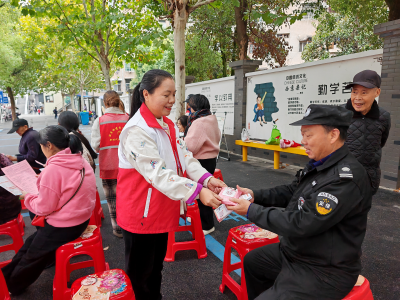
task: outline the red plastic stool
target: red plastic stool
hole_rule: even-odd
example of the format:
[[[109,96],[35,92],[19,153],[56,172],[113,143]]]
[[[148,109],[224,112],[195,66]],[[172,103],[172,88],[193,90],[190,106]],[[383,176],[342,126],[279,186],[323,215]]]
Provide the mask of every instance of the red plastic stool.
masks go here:
[[[237,297],[240,300],[248,300],[244,271],[242,262],[245,255],[252,250],[270,244],[279,242],[279,237],[275,234],[271,233],[270,238],[258,238],[256,234],[262,232],[262,229],[253,224],[247,224],[230,229],[227,241],[225,247],[223,267],[222,282],[219,288],[223,294],[226,285]],[[240,268],[241,268],[241,285],[238,284],[229,274],[233,271]],[[231,248],[235,249],[239,255],[241,261],[237,263],[231,264]]]
[[[360,274],[356,284],[353,288],[352,291],[342,300],[373,300],[373,297],[369,282],[366,278],[361,275]]]
[[[195,203],[187,207],[187,217],[191,218],[191,225],[179,226],[176,232],[187,231],[191,231],[194,240],[190,241],[182,242],[175,242],[175,232],[168,232],[168,242],[167,253],[164,261],[170,262],[175,260],[175,252],[183,250],[196,250],[199,259],[207,257],[207,253],[205,239],[204,234],[202,228],[199,209],[197,203]]]
[[[101,226],[101,220],[98,216],[95,209],[92,212],[91,218],[90,218],[88,226],[89,225],[96,225],[99,229]]]
[[[10,236],[13,240],[13,243],[8,245],[0,246],[0,252],[11,251],[9,250],[14,250],[15,253],[17,253],[24,243],[22,238],[19,224],[17,219],[8,222],[2,225],[0,225],[0,235],[6,235]],[[12,261],[10,260],[6,260],[8,261],[0,262],[0,268],[4,267],[5,266]]]
[[[97,290],[102,293],[110,292],[109,300],[135,300],[135,297],[130,280],[126,273],[122,270],[118,269],[115,269],[97,273],[77,279],[71,286],[71,298],[80,290],[82,286],[88,286],[95,285]],[[100,279],[102,281],[99,283]]]
[[[0,268],[0,300],[11,300],[10,296],[5,280],[2,272]]]
[[[215,169],[215,173],[214,171],[213,177],[214,177],[221,180],[222,182],[223,180],[223,178],[222,173],[220,169]]]
[[[56,252],[56,267],[53,285],[53,300],[67,300],[71,299],[70,294],[70,290],[67,286],[67,284],[70,280],[70,273],[75,270],[94,266],[95,272],[102,272],[108,270],[109,267],[105,260],[100,229],[97,228],[94,232],[92,236],[86,239],[79,238],[58,248]],[[73,263],[69,263],[71,258],[80,255],[88,255],[93,259],[86,261]]]
[[[21,201],[21,206],[23,210],[27,209],[24,203],[25,200],[23,199],[19,200]]]
[[[98,226],[101,226],[101,219],[104,219],[104,215],[103,210],[101,204],[100,197],[98,191],[96,191],[96,201],[95,212],[99,221],[100,225]]]
[[[21,232],[21,236],[25,235],[24,234],[24,229],[26,225],[25,224],[24,219],[23,221],[23,216],[20,214],[19,214],[17,219],[19,227]]]

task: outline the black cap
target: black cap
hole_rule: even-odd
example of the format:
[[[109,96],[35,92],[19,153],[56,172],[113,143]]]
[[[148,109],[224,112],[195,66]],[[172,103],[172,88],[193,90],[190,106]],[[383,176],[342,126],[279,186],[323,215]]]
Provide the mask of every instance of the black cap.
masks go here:
[[[359,85],[363,86],[367,88],[380,88],[381,84],[381,78],[377,73],[377,72],[370,70],[365,70],[363,71],[358,73],[354,76],[353,81],[344,88],[349,89],[355,85]]]
[[[28,124],[27,120],[23,119],[17,119],[13,121],[13,125],[11,129],[8,133],[9,134],[13,133],[17,130],[22,126],[27,125],[28,127]]]
[[[348,110],[344,107],[340,106],[326,105],[320,105],[312,104],[308,106],[303,119],[290,124],[294,126],[311,125],[319,125],[340,126],[349,127],[352,119],[353,113],[352,111]]]

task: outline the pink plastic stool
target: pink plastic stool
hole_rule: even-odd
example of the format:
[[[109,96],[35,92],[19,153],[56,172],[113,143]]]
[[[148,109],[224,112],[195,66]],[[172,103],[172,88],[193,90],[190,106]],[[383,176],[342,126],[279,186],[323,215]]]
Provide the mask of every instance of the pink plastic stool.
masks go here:
[[[56,268],[53,283],[53,300],[71,300],[71,292],[67,285],[70,280],[70,273],[75,270],[90,267],[94,267],[96,273],[105,271],[109,269],[109,267],[105,260],[100,229],[97,228],[94,232],[92,236],[86,239],[79,238],[58,248],[56,252]],[[80,255],[89,255],[93,260],[84,261],[82,262],[70,263],[71,258]]]
[[[343,300],[373,300],[373,296],[370,287],[369,281],[361,275],[360,274],[358,281],[363,280],[364,280],[361,286],[354,286],[352,290]]]
[[[171,232],[168,235],[168,242],[167,253],[164,261],[170,262],[175,260],[175,254],[177,251],[188,250],[196,250],[199,259],[207,257],[207,253],[205,239],[204,234],[202,228],[199,209],[197,203],[195,203],[192,205],[187,207],[187,217],[191,218],[191,225],[179,226],[176,232],[187,231],[191,231],[194,240],[190,241],[182,242],[175,242],[175,232]]]
[[[78,279],[72,284],[71,289],[71,298],[78,292],[82,285],[86,285],[92,282],[95,284],[95,280],[101,279],[107,283],[101,284],[99,289],[103,292],[110,292],[109,300],[135,300],[134,292],[129,278],[126,273],[122,270],[118,269],[113,269],[106,271],[97,273],[84,277]]]
[[[248,300],[247,291],[243,263],[243,259],[246,254],[252,250],[270,244],[279,242],[278,236],[272,239],[266,238],[261,238],[245,239],[244,235],[249,232],[259,229],[255,224],[247,224],[241,226],[235,227],[229,230],[228,238],[225,247],[223,267],[222,282],[219,288],[222,293],[224,292],[226,286],[236,295],[238,300]],[[241,267],[241,286],[228,274]],[[232,247],[236,250],[239,256],[241,261],[237,263],[231,264],[231,251]]]
[[[6,235],[10,236],[13,240],[13,243],[8,245],[0,246],[0,252],[11,251],[9,250],[14,250],[15,253],[17,253],[24,243],[22,237],[19,224],[17,219],[8,222],[2,225],[0,225],[0,235]],[[1,268],[5,266],[12,261],[10,260],[6,260],[8,261],[0,262],[0,268]]]

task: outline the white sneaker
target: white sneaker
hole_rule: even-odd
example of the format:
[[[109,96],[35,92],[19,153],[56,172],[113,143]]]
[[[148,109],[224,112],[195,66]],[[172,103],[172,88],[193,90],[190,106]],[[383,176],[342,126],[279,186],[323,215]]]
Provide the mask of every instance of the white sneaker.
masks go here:
[[[209,230],[203,230],[204,235],[207,235],[215,231],[215,227],[214,227]]]
[[[191,217],[187,217],[187,222],[191,223]]]

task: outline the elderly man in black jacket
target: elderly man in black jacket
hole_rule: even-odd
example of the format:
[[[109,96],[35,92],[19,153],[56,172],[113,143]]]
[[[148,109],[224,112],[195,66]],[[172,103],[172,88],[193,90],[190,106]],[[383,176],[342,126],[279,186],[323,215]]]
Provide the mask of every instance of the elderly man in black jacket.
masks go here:
[[[352,119],[352,113],[343,107],[324,105],[310,105],[303,119],[292,124],[301,126],[302,142],[311,161],[307,164],[305,168],[297,173],[295,180],[290,184],[257,191],[241,188],[242,192],[251,194],[254,199],[253,203],[243,199],[230,199],[238,205],[226,207],[244,216],[260,227],[274,232],[280,236],[280,243],[272,244],[251,251],[244,258],[244,270],[249,299],[268,300],[341,300],[350,292],[356,282],[361,270],[361,246],[366,232],[367,216],[371,206],[371,192],[366,171],[344,144],[348,127]]]
[[[387,141],[391,124],[390,113],[378,106],[376,99],[380,94],[381,77],[375,71],[365,70],[354,76],[353,81],[345,88],[352,88],[351,99],[349,99],[345,107],[354,113],[353,118],[348,131],[348,136],[346,143],[352,153],[365,168],[369,177],[372,189],[371,190],[373,195],[378,191],[381,174],[380,165],[382,153],[382,149]]]
[[[39,144],[36,140],[38,133],[37,131],[33,130],[33,128],[29,128],[28,123],[25,119],[17,119],[13,121],[13,128],[7,133],[10,134],[16,132],[21,136],[19,147],[19,153],[15,156],[10,155],[6,155],[11,161],[15,161],[19,162],[26,159],[27,161],[36,173],[39,174],[41,169],[46,162],[46,158]],[[40,165],[37,162],[41,163]]]

